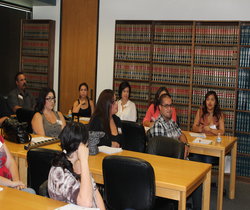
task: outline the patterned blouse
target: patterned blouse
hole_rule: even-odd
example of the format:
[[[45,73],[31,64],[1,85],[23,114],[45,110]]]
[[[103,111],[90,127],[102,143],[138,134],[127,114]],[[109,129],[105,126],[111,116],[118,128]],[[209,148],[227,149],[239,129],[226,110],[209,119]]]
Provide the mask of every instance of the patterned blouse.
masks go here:
[[[68,203],[77,204],[77,197],[79,193],[80,189],[80,183],[72,174],[69,170],[58,167],[52,166],[50,170],[49,176],[48,179],[48,191],[50,198],[57,200],[63,201]],[[93,189],[93,201],[92,208],[96,208],[97,207],[95,195],[95,192],[94,192],[97,188],[93,178],[91,178]]]
[[[9,170],[5,165],[5,164],[7,160],[7,156],[3,146],[4,142],[4,140],[2,136],[0,136],[0,143],[1,141],[0,145],[1,143],[0,150],[0,176],[4,177],[8,179],[12,179],[12,176]]]

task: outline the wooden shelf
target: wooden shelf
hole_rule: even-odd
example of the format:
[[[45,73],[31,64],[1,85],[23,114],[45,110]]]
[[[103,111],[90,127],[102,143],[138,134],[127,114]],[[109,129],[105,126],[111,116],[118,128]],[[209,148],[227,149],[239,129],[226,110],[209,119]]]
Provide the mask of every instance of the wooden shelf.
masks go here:
[[[130,63],[128,62],[133,63],[131,62],[136,63],[150,63],[150,61],[138,60],[131,60],[119,59],[115,59],[115,61],[122,62],[126,62]]]
[[[226,65],[217,65],[203,64],[198,64],[194,63],[193,65],[195,66],[208,67],[214,67],[218,68],[216,67],[223,68],[234,68],[235,70],[236,66]]]
[[[135,41],[131,41],[123,40],[119,40],[117,41],[116,39],[116,43],[129,43],[134,44],[132,43],[137,44],[149,44],[152,42],[150,41],[139,41],[141,40]]]
[[[246,135],[250,135],[250,132],[240,131],[235,130],[235,133],[246,134]]]
[[[228,87],[222,86],[210,85],[206,85],[196,84],[194,81],[193,83],[193,87],[204,87],[213,88],[224,89],[228,89],[235,90],[235,87]]]
[[[236,112],[237,112],[250,113],[250,110],[236,110]]]
[[[136,79],[124,78],[120,78],[114,77],[114,80],[120,80],[125,81],[129,81],[142,82],[151,82],[148,80],[144,80]]]
[[[186,66],[191,66],[191,63],[182,63],[170,62],[166,62],[152,61],[153,64],[161,64],[174,65],[180,65],[183,66],[181,65]]]
[[[220,43],[222,44],[218,43],[194,43],[195,46],[211,46],[226,47],[236,47],[239,45],[235,44],[226,44]]]
[[[156,81],[152,80],[151,83],[156,84],[164,84],[177,85],[185,86],[189,86],[191,84],[183,83],[177,83],[173,82],[161,81]]]
[[[241,153],[237,152],[237,156],[243,156],[250,157],[250,152],[249,154],[247,153]]]
[[[154,41],[154,44],[161,45],[184,45],[191,46],[192,45],[192,41],[188,43],[184,42],[164,42]]]

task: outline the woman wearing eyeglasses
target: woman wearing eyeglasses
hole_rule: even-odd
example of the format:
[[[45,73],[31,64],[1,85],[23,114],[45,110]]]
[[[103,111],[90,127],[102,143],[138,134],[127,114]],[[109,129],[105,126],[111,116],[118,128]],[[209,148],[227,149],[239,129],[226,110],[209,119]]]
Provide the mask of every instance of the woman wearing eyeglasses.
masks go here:
[[[117,113],[118,109],[118,105],[116,99],[116,97],[113,91],[114,90],[106,89],[101,92],[96,105],[95,110],[91,118],[89,125],[89,130],[92,131],[101,131],[105,132],[105,136],[104,137],[100,139],[100,143],[97,145],[104,145],[118,148],[123,146],[123,137],[122,130],[121,121],[119,117],[115,115]]]
[[[32,123],[33,132],[36,134],[44,136],[54,137],[58,137],[59,134],[66,124],[65,120],[61,112],[57,111],[54,111],[55,101],[56,103],[55,93],[53,89],[48,88],[44,88],[40,91],[39,95],[35,109],[36,113],[33,117],[31,124]]]

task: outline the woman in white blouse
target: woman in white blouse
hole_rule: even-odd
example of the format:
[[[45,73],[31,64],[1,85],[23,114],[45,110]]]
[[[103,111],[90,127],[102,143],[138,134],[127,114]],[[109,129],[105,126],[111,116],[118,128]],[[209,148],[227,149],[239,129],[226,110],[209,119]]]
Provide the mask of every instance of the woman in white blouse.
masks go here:
[[[137,113],[135,103],[129,100],[130,95],[131,91],[131,87],[127,81],[125,81],[121,83],[119,87],[119,96],[120,100],[118,102],[118,112],[115,114],[122,120],[132,121],[136,122],[137,118]]]

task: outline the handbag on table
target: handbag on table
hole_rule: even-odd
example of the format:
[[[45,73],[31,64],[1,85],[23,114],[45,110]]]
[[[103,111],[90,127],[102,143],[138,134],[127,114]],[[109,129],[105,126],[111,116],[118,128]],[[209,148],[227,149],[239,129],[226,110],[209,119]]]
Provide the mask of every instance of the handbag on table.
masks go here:
[[[13,118],[7,118],[2,124],[2,134],[4,138],[5,139],[15,143],[26,143],[30,142],[32,137],[31,136],[28,132],[27,130],[28,128],[28,123],[26,122],[19,123],[18,120]]]

